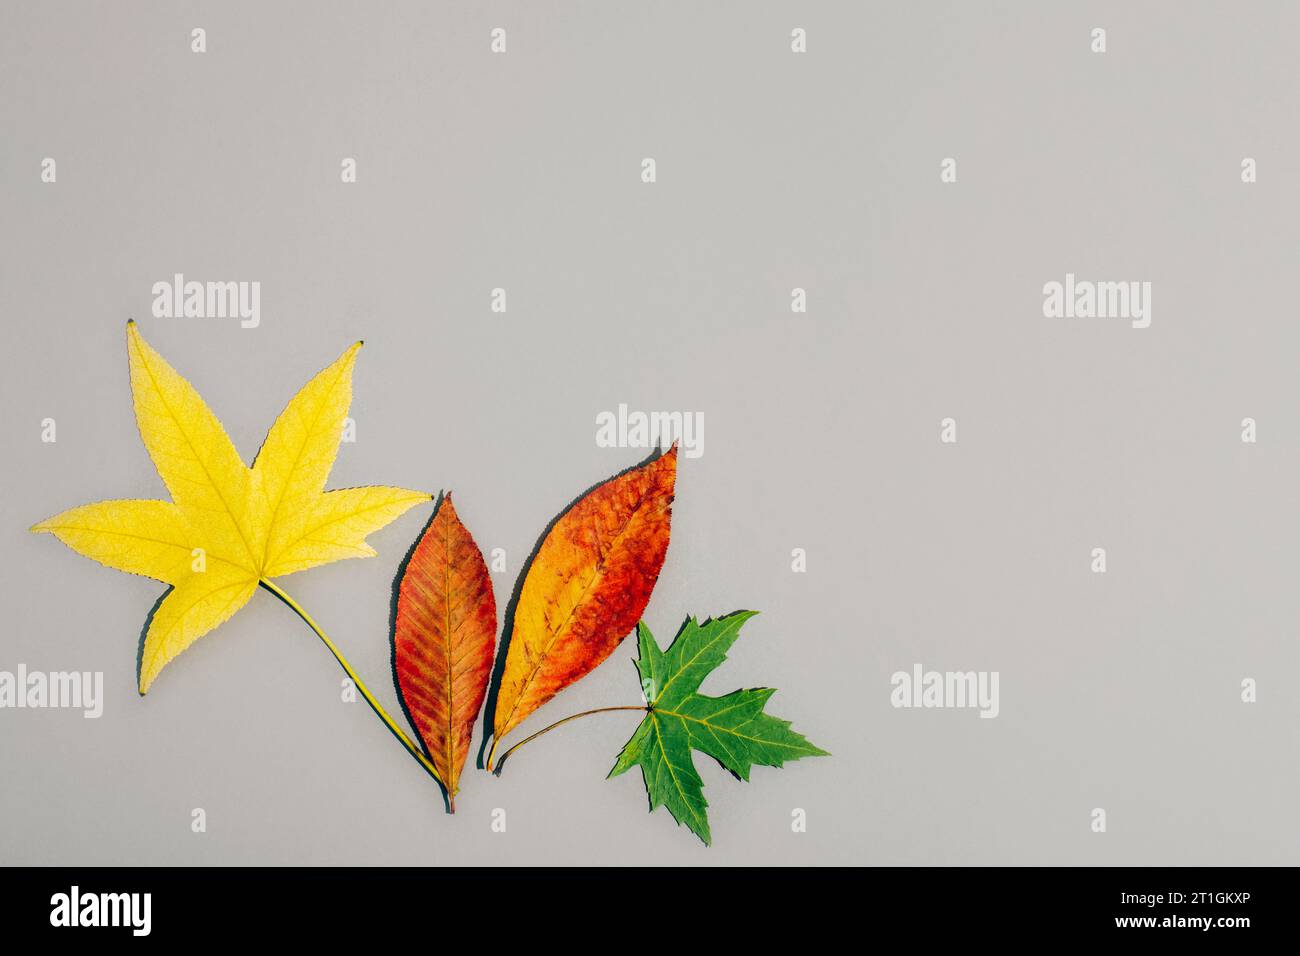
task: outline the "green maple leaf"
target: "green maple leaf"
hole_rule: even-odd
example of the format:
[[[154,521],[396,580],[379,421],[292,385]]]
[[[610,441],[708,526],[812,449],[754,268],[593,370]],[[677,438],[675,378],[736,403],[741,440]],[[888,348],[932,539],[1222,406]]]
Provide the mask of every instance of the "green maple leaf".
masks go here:
[[[711,841],[702,781],[695,768],[691,752],[694,748],[714,758],[737,778],[748,781],[752,765],[780,767],[789,760],[827,754],[790,728],[790,723],[762,711],[775,689],[769,688],[738,690],[718,698],[697,693],[702,680],[725,660],[727,651],[739,636],[741,626],[757,612],[739,611],[700,624],[694,617],[688,618],[667,650],[662,652],[646,624],[638,624],[639,658],[637,662],[649,712],[621,752],[609,776],[614,777],[640,764],[652,810],[665,805],[679,824],[685,823],[707,846]]]

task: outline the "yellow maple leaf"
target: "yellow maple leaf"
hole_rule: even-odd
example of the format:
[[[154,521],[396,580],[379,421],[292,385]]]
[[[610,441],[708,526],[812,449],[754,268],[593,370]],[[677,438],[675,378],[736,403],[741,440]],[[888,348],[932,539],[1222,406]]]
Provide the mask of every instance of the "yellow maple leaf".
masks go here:
[[[144,695],[162,669],[188,646],[238,612],[260,584],[270,579],[341,559],[376,555],[364,539],[415,505],[432,499],[428,493],[386,486],[323,490],[336,457],[351,396],[352,373],[360,341],[300,389],[273,425],[252,467],[245,466],[222,426],[195,389],[143,340],[133,320],[126,329],[134,408],[142,439],[173,500],[109,500],[68,510],[33,526],[31,531],[52,533],[70,548],[109,567],[153,578],[172,585],[150,619],[139,664],[139,691]]]

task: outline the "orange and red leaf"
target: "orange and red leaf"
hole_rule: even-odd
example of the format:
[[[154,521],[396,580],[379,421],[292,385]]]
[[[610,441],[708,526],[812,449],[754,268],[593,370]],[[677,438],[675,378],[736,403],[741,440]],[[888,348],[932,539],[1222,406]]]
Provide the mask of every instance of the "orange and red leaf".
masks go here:
[[[529,567],[521,589],[494,712],[494,738],[499,741],[536,709],[606,660],[641,618],[662,567],[669,541],[677,462],[676,446],[653,460],[607,480],[576,502],[550,529]]]
[[[398,690],[413,724],[447,790],[449,805],[457,790],[460,774],[469,751],[473,724],[482,706],[493,662],[497,611],[490,576],[480,550],[458,517],[448,493],[413,550],[399,582],[394,631],[394,669]]]

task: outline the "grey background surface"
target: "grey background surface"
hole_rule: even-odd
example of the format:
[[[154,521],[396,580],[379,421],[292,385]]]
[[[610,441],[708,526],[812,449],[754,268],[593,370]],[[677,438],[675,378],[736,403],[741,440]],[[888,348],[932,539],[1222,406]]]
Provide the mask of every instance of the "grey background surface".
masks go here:
[[[0,285],[3,472],[0,478],[0,669],[103,670],[107,712],[0,710],[0,863],[586,863],[1179,864],[1300,862],[1300,644],[1295,640],[1300,421],[1294,281],[1300,100],[1296,4],[453,3],[33,4],[0,2]],[[338,668],[303,625],[266,593],[171,665],[145,700],[133,691],[137,633],[162,586],[104,569],[25,528],[58,510],[102,498],[164,495],[133,425],[122,328],[128,316],[205,397],[248,458],[291,393],[357,337],[368,341],[355,376],[358,442],[343,447],[330,486],[382,483],[455,490],[458,510],[484,549],[506,548],[510,572],[493,576],[501,606],[540,530],[575,493],[645,454],[594,446],[594,415],[617,406],[704,412],[705,456],[682,462],[669,558],[645,618],[665,641],[685,614],[762,610],[706,691],[776,685],[772,709],[835,754],[736,781],[700,757],[716,844],[709,850],[647,803],[638,775],[603,779],[636,719],[620,714],[580,721],[519,753],[500,780],[470,770],[451,818],[427,779],[363,705],[340,702]],[[372,536],[380,555],[282,579],[393,707],[386,635],[390,582],[426,511]],[[891,708],[889,676],[913,665],[1001,673],[1001,716]],[[1153,282],[1153,325],[1043,318],[1041,287],[1065,275]],[[263,323],[151,318],[151,286],[172,276],[261,281]],[[631,644],[528,721],[532,729],[575,710],[637,700]],[[957,418],[959,444],[940,444],[939,420]],[[339,183],[342,157],[358,158],[359,183]],[[1091,548],[1108,549],[1109,573],[1089,573]],[[793,286],[808,289],[809,314],[790,313]],[[508,54],[488,52],[494,26],[508,29]],[[1259,420],[1259,444],[1239,441],[1244,416]],[[1239,181],[1243,156],[1258,159],[1259,183]],[[939,162],[956,157],[959,182],[940,184]],[[1239,701],[1242,678],[1259,680],[1259,703]],[[791,28],[808,30],[808,53],[789,52]],[[495,286],[509,290],[508,314],[488,310]],[[189,52],[192,27],[208,30],[208,53]],[[39,182],[44,156],[57,158],[58,184]],[[807,548],[808,573],[790,572],[791,548]],[[659,163],[654,186],[638,180],[643,156]],[[1107,809],[1108,833],[1090,832],[1091,808]],[[1108,53],[1089,52],[1095,26],[1108,29]],[[44,417],[58,420],[57,444],[39,441]],[[208,832],[190,832],[193,807],[206,809]],[[807,833],[790,832],[794,807],[808,812]],[[507,833],[491,832],[493,808],[507,810]]]

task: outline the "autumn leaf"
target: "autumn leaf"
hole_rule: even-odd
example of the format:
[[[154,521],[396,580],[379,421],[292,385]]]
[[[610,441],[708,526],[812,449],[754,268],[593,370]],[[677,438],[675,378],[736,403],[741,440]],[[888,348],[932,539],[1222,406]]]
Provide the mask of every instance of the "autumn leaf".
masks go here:
[[[826,753],[789,728],[791,723],[762,712],[774,689],[768,688],[738,690],[718,698],[697,693],[702,680],[726,659],[726,652],[738,638],[741,626],[757,612],[740,611],[699,624],[695,618],[688,618],[667,650],[662,652],[645,623],[638,625],[639,658],[637,664],[649,711],[620,754],[609,776],[614,777],[640,765],[652,810],[665,805],[679,824],[685,823],[707,846],[711,841],[702,781],[693,764],[692,749],[712,757],[739,779],[748,781],[752,765],[781,767],[785,762]]]
[[[662,567],[668,545],[677,460],[676,446],[647,463],[611,478],[586,494],[558,519],[543,540],[527,571],[520,590],[494,710],[493,746],[545,702],[603,662],[634,627],[645,608]]]
[[[478,546],[457,516],[448,492],[413,550],[400,576],[394,622],[393,663],[396,683],[408,715],[447,791],[449,811],[453,811],[460,773],[469,752],[473,724],[483,702],[493,662],[496,624],[496,608],[489,572]]]
[[[376,554],[364,539],[410,508],[432,498],[427,493],[383,486],[323,491],[335,458],[351,396],[351,377],[360,342],[303,387],[273,425],[252,468],[245,466],[219,421],[192,386],[143,340],[134,322],[128,322],[127,337],[130,376],[136,417],[143,442],[173,500],[111,500],[75,508],[32,526],[32,531],[52,533],[73,550],[112,568],[157,579],[172,586],[151,616],[140,658],[139,691],[144,695],[168,662],[246,605],[260,582],[337,560]]]

